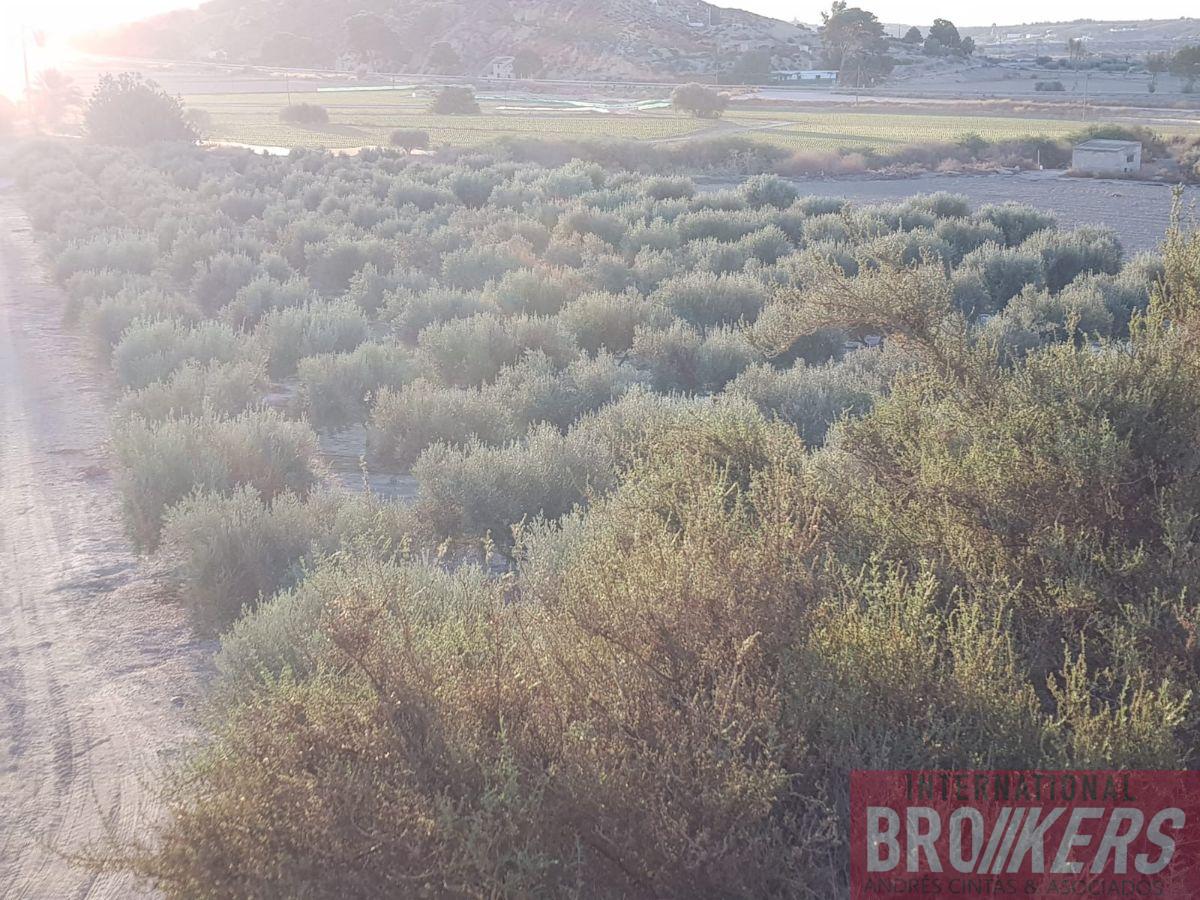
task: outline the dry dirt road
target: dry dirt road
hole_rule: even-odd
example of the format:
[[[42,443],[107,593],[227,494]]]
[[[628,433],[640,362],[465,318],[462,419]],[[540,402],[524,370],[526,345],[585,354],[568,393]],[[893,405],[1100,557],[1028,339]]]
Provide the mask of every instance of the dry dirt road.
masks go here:
[[[181,610],[161,601],[123,536],[107,451],[108,398],[101,378],[77,339],[62,329],[62,296],[42,273],[27,222],[8,191],[0,184],[0,898],[52,900],[141,897],[146,891],[123,876],[93,874],[65,858],[108,836],[124,839],[145,834],[157,811],[153,777],[194,738],[193,720],[210,664],[212,646],[195,638]]]

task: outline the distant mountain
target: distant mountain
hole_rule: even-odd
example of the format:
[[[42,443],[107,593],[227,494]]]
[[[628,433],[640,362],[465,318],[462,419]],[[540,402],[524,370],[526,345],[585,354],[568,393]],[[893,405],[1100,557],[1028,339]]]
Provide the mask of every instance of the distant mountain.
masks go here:
[[[1082,39],[1090,52],[1099,54],[1143,56],[1150,51],[1167,51],[1191,44],[1200,44],[1200,18],[1178,18],[1176,19],[1112,21],[1080,20],[1068,22],[1047,22],[1012,25],[960,28],[963,34],[972,36],[980,46],[996,52],[1061,50],[1071,38]]]
[[[490,73],[498,57],[502,68],[511,56],[517,75],[566,78],[642,79],[688,76],[735,68],[803,68],[813,65],[820,40],[810,29],[739,10],[726,9],[693,0],[346,0],[212,0],[196,10],[176,12],[135,23],[89,41],[89,49],[118,54],[173,59],[215,59],[282,66],[428,72],[477,76]]]

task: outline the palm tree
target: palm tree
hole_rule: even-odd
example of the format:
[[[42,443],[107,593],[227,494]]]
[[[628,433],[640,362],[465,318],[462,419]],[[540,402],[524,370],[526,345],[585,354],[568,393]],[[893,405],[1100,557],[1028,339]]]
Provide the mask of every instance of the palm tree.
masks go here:
[[[50,130],[58,128],[71,110],[78,109],[82,104],[82,93],[71,77],[56,69],[47,69],[40,73],[33,89],[31,100],[34,119],[40,126]]]
[[[1067,43],[1067,50],[1070,58],[1077,66],[1088,54],[1085,41],[1081,38],[1070,38]]]

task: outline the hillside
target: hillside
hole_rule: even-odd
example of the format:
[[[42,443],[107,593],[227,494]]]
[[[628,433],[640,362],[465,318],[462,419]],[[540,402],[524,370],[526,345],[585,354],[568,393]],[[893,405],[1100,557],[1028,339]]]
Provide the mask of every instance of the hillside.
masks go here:
[[[1037,55],[1063,52],[1069,39],[1082,39],[1091,53],[1118,56],[1126,55],[1144,57],[1147,52],[1172,51],[1188,44],[1200,43],[1200,18],[1180,18],[1157,20],[1047,22],[960,29],[963,34],[972,36],[981,48],[994,55]]]
[[[358,68],[477,76],[489,71],[494,57],[515,56],[523,62],[518,73],[544,77],[634,79],[712,73],[715,67],[728,68],[748,53],[770,57],[773,67],[803,67],[812,64],[817,35],[808,29],[739,10],[728,10],[692,0],[453,0],[432,3],[407,0],[213,0],[194,11],[180,11],[135,24],[92,40],[88,48],[116,54],[182,59],[214,59],[287,66]]]

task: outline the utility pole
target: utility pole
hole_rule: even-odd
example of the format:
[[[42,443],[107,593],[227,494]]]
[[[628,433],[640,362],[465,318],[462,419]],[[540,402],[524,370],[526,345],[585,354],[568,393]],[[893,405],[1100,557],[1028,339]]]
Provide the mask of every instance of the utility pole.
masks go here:
[[[27,102],[29,101],[31,89],[29,70],[27,39],[27,29],[24,23],[21,24],[21,37],[24,79],[25,97]]]

